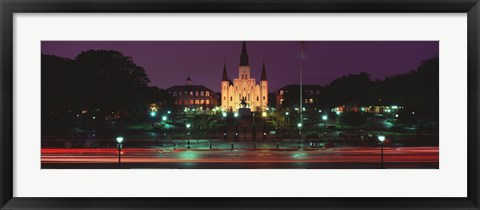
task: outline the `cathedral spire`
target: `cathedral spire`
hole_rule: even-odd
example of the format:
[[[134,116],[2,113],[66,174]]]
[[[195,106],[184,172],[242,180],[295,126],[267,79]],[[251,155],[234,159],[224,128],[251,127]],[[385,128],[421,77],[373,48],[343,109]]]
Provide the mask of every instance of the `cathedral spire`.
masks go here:
[[[261,77],[261,81],[267,81],[266,71],[265,67],[265,63],[263,61],[262,73]]]
[[[227,75],[226,63],[224,59],[224,65],[223,70],[222,81],[229,81]]]
[[[248,55],[247,53],[246,42],[244,41],[243,40],[242,51],[240,58],[240,66],[249,66]]]

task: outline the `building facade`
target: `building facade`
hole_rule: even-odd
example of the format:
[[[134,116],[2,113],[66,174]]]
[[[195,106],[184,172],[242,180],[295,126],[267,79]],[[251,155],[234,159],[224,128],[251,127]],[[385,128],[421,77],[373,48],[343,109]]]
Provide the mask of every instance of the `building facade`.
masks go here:
[[[221,86],[221,106],[224,111],[238,112],[238,110],[241,106],[242,99],[244,99],[248,105],[246,106],[253,111],[265,111],[268,105],[268,82],[266,74],[265,64],[263,64],[262,72],[259,85],[256,81],[256,79],[251,77],[251,69],[249,63],[246,45],[243,41],[241,56],[240,54],[240,64],[238,70],[238,78],[234,78],[233,81],[228,79],[226,65],[224,64]]]
[[[202,85],[192,85],[191,80],[189,75],[186,81],[186,85],[174,86],[167,89],[168,93],[172,95],[175,99],[175,104],[181,108],[198,109],[212,109],[216,107],[218,103],[218,97],[215,92],[208,88]]]
[[[299,99],[300,95],[299,90],[300,92],[300,85],[288,85],[281,88],[275,91],[275,103],[276,101],[275,107],[278,109],[284,108],[285,109],[291,109],[298,108],[300,103]],[[323,87],[319,85],[311,84],[303,84],[302,87],[303,94],[302,95],[303,101],[301,106],[308,108],[317,108],[318,110],[320,104],[323,91]]]

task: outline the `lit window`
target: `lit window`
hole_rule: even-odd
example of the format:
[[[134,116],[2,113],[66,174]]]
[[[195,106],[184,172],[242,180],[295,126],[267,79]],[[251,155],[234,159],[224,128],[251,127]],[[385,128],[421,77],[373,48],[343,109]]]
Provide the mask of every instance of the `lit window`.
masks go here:
[[[200,96],[204,96],[204,91],[201,91],[200,94]]]
[[[233,97],[231,95],[230,100],[231,101],[233,101]]]
[[[283,104],[284,99],[280,99],[280,104]]]
[[[280,92],[280,95],[283,95],[284,93],[284,91],[282,89]]]
[[[184,101],[180,100],[179,99],[178,104],[182,104],[182,102]]]
[[[194,104],[194,100],[190,100],[190,104],[193,105]]]
[[[313,99],[309,99],[309,102],[312,103],[313,103]]]
[[[266,100],[265,96],[263,96],[263,100]]]
[[[195,100],[195,104],[199,104],[199,100]]]
[[[206,96],[210,96],[209,91],[206,91]]]
[[[224,96],[223,100],[226,100],[226,97]]]
[[[210,100],[206,100],[206,103],[207,105],[210,104]]]
[[[188,101],[186,99],[184,102],[185,105],[188,105]]]
[[[259,97],[257,95],[257,101],[259,101]]]
[[[191,91],[190,94],[190,96],[193,96],[193,91]]]
[[[206,101],[202,100],[201,99],[200,104],[204,104],[205,102]]]
[[[197,90],[195,93],[195,96],[199,96],[199,92]]]

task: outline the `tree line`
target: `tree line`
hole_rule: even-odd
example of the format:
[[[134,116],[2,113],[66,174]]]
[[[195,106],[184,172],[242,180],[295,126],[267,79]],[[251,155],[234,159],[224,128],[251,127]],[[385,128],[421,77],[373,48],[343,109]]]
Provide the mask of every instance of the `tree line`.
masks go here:
[[[421,62],[417,69],[413,70],[408,73],[391,76],[382,80],[372,80],[369,74],[364,72],[357,74],[352,74],[343,76],[334,80],[328,85],[323,87],[321,91],[320,100],[315,101],[314,106],[324,109],[328,109],[340,106],[352,107],[369,106],[388,106],[395,105],[405,107],[402,112],[415,113],[417,117],[432,120],[438,120],[439,114],[439,57],[434,57]],[[299,91],[290,91],[289,95],[284,97],[283,108],[298,107],[299,95]],[[304,100],[309,96],[304,96]]]
[[[90,50],[79,53],[74,59],[63,58],[51,55],[42,55],[41,62],[41,71],[42,121],[54,120],[57,118],[67,118],[85,110],[95,113],[97,119],[102,120],[111,113],[124,113],[133,119],[144,117],[148,104],[153,103],[162,102],[166,104],[173,104],[173,100],[166,91],[154,86],[149,86],[150,80],[145,72],[144,68],[134,63],[131,57],[126,56],[119,52],[108,50]]]

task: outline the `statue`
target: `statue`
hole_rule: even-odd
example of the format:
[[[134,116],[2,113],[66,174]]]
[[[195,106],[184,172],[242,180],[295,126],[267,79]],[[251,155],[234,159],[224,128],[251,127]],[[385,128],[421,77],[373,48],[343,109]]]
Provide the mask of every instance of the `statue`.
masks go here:
[[[249,103],[246,102],[246,97],[242,97],[239,110],[238,110],[241,117],[250,116],[251,112]]]
[[[246,97],[242,97],[240,105],[242,108],[248,108],[249,107],[249,103],[246,103]]]

